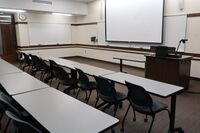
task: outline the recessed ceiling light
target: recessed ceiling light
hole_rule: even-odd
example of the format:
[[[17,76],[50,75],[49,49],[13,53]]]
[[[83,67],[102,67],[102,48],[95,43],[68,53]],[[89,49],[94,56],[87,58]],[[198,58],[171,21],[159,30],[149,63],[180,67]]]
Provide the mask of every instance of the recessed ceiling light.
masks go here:
[[[12,9],[10,9],[0,8],[0,11],[5,12],[27,12],[24,10]]]
[[[62,13],[52,13],[52,15],[53,15],[66,16],[74,16],[72,14]]]

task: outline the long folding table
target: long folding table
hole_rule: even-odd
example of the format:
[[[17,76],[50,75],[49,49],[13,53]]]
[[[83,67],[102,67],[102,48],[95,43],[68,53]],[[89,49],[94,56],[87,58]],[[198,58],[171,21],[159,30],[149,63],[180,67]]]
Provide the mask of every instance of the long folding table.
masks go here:
[[[43,89],[22,94],[13,96],[14,99],[27,111],[40,123],[50,132],[53,133],[93,133],[102,132],[118,124],[119,120],[84,103],[55,89],[53,88],[45,88],[47,89]]]
[[[20,73],[13,73],[4,75],[0,75],[0,82],[4,88],[8,93],[10,95],[15,95],[28,92],[37,90],[49,87],[48,85],[44,83],[30,75],[24,72]]]
[[[19,69],[13,65],[12,65],[9,63],[1,59],[0,60],[0,75],[2,75],[14,73],[19,73],[23,72],[23,71]]]
[[[154,95],[164,98],[171,97],[171,106],[170,111],[171,109],[170,122],[170,132],[173,133],[176,129],[174,128],[175,124],[175,120],[176,102],[176,94],[185,89],[182,87],[177,86],[161,82],[136,76],[120,72],[116,72],[118,73],[108,74],[101,77],[103,77],[108,79],[114,82],[116,82],[124,85],[125,83],[125,81],[127,81],[134,84],[144,87],[146,91]],[[178,130],[182,130],[180,127]]]

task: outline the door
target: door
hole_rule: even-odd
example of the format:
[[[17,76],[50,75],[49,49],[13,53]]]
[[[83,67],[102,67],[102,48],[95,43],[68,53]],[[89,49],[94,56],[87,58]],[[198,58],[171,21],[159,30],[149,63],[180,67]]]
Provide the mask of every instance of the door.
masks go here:
[[[16,53],[17,45],[16,34],[15,30],[14,19],[10,19],[14,17],[12,16],[14,15],[4,15],[0,17],[1,21],[0,19],[0,56],[4,59],[8,61],[12,62],[16,60]],[[10,18],[7,22],[7,20],[5,21],[4,17],[9,18],[8,16],[10,16]]]

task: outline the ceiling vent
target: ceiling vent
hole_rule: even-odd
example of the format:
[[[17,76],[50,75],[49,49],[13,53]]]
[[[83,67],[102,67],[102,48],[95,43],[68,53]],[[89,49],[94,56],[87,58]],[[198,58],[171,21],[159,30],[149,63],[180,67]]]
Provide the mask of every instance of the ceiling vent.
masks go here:
[[[32,0],[32,2],[37,3],[45,4],[52,5],[52,0]]]

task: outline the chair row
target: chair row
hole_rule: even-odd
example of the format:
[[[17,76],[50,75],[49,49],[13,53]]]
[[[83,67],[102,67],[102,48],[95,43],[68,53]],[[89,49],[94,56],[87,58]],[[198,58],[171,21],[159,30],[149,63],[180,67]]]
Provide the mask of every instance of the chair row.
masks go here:
[[[167,105],[158,101],[152,99],[150,95],[146,91],[143,87],[127,82],[126,81],[126,85],[128,89],[128,93],[127,95],[123,93],[116,91],[114,84],[110,81],[102,77],[94,76],[95,81],[90,81],[88,76],[81,70],[77,68],[71,70],[70,74],[61,66],[52,60],[47,62],[38,57],[34,55],[29,55],[20,52],[18,54],[20,65],[24,71],[26,67],[28,72],[30,71],[33,76],[38,72],[42,72],[41,73],[40,79],[45,82],[51,84],[53,79],[58,79],[58,84],[56,88],[59,89],[60,84],[65,88],[63,93],[69,94],[73,89],[74,93],[78,90],[76,95],[76,99],[77,98],[81,90],[85,92],[86,96],[86,103],[88,103],[93,90],[96,90],[97,94],[95,106],[97,108],[102,108],[103,111],[113,105],[114,105],[114,112],[113,116],[115,116],[119,106],[124,100],[128,100],[129,104],[126,112],[122,121],[122,126],[121,131],[124,131],[124,124],[130,107],[132,107],[134,111],[134,120],[136,120],[135,111],[152,117],[152,120],[148,132],[150,133],[151,131],[155,116],[155,114],[159,112],[164,110],[168,111],[170,117],[170,113]],[[100,98],[103,102],[98,105]],[[89,91],[89,96],[88,94]]]

